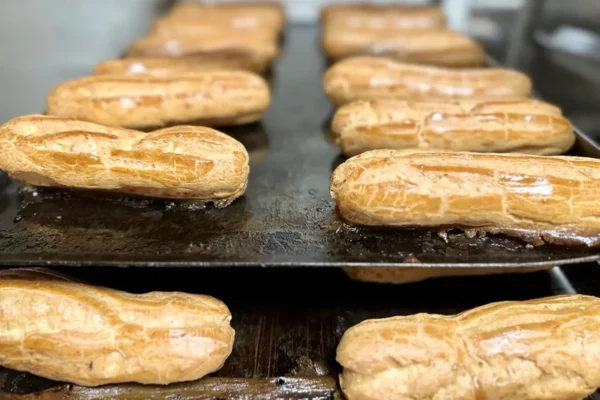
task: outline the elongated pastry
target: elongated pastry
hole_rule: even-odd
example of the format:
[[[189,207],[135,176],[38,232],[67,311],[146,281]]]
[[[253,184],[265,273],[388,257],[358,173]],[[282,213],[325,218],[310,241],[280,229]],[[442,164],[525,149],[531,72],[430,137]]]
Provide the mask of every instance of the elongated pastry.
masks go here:
[[[443,12],[439,7],[425,6],[413,6],[384,4],[364,4],[343,3],[341,4],[331,4],[325,7],[321,11],[321,19],[323,24],[328,28],[332,27],[350,29],[394,30],[415,29],[441,29],[446,27],[446,20]]]
[[[269,64],[252,61],[252,57],[242,54],[227,53],[216,55],[181,58],[153,57],[133,57],[121,59],[109,60],[102,62],[95,67],[92,75],[142,75],[162,77],[174,76],[191,72],[195,72],[215,70],[246,70],[257,73],[264,73]]]
[[[176,36],[166,36],[151,34],[134,42],[128,50],[127,57],[155,57],[192,58],[199,61],[208,60],[214,60],[219,61],[233,58],[243,65],[243,69],[263,71],[267,69],[278,55],[278,45],[274,38],[260,34],[250,34],[241,32],[234,35],[216,33],[199,35],[183,34]]]
[[[279,32],[267,27],[254,26],[253,24],[248,25],[232,26],[232,23],[223,23],[219,18],[211,20],[195,21],[187,21],[173,20],[172,18],[165,17],[155,20],[149,35],[164,37],[168,39],[176,38],[182,36],[216,36],[214,35],[225,36],[256,35],[267,40],[277,43],[279,39]]]
[[[439,277],[474,276],[490,275],[510,273],[526,273],[549,269],[553,267],[522,268],[518,267],[513,268],[475,267],[472,268],[466,267],[453,268],[451,267],[349,267],[344,267],[343,270],[351,279],[359,281],[379,283],[399,284],[412,283]]]
[[[409,63],[454,67],[474,67],[481,66],[485,60],[485,56],[483,48],[470,38],[460,33],[448,30],[434,29],[379,30],[367,29],[348,29],[326,26],[323,39],[323,46],[328,57],[333,60],[338,60],[349,57],[364,55],[386,56],[401,61]]]
[[[81,283],[47,269],[14,269],[0,271],[0,312],[3,328],[0,332],[0,364],[6,367],[56,380],[91,386],[122,382],[137,382],[149,384],[166,384],[174,382],[194,380],[220,369],[231,352],[234,339],[234,331],[230,325],[231,315],[224,303],[209,296],[172,292],[154,292],[137,295]]]
[[[336,63],[327,70],[323,79],[323,86],[326,93],[335,104],[341,105],[351,101],[392,98],[401,99],[461,98],[468,97],[529,97],[531,90],[531,81],[527,76],[517,71],[499,68],[465,69],[453,69],[405,64],[381,57],[354,57]]]
[[[47,113],[51,115],[94,122],[110,126],[140,129],[149,129],[170,125],[191,123],[206,126],[241,125],[260,120],[269,105],[270,99],[269,89],[265,81],[260,76],[246,71],[224,70],[212,70],[160,77],[101,75],[91,76],[67,81],[54,87],[47,96]]]
[[[201,24],[209,22],[217,22],[223,28],[233,28],[242,30],[246,30],[254,28],[270,30],[278,33],[283,30],[285,23],[285,12],[283,7],[280,3],[263,1],[251,2],[219,3],[214,3],[210,4],[206,3],[182,1],[177,3],[163,20],[185,24]]]
[[[461,152],[410,150],[373,150],[351,158],[339,166],[333,173],[330,190],[342,217],[350,223],[373,226],[459,228],[491,233],[500,233],[517,237],[535,244],[551,243],[600,246],[600,222],[597,199],[600,188],[600,160],[580,157],[542,156],[515,154],[488,154]]]
[[[116,191],[154,197],[192,199],[215,202],[215,206],[225,206],[244,193],[249,173],[248,153],[241,143],[224,134],[209,128],[190,126],[177,126],[148,133],[104,126],[93,123],[41,115],[31,115],[16,118],[0,126],[0,168],[11,177],[28,185]]]
[[[412,148],[483,152],[517,152],[544,155],[552,155],[563,154],[574,144],[575,138],[572,126],[557,107],[538,100],[523,98],[500,98],[491,100],[471,99],[428,101],[412,101],[389,99],[351,102],[343,106],[335,113],[332,123],[332,135],[345,156],[352,156],[369,150],[380,149],[408,149]]]
[[[337,350],[337,360],[345,368],[339,382],[348,400],[447,400],[493,400],[510,399],[533,400],[571,400],[582,399],[596,390],[600,385],[600,299],[591,296],[565,295],[520,302],[505,302],[489,304],[454,316],[420,314],[365,321],[347,330],[343,336]]]

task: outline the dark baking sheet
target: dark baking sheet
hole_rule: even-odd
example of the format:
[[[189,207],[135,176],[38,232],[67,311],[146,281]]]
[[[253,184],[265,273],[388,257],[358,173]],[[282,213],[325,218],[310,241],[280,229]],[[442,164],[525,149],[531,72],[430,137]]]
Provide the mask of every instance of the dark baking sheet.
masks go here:
[[[600,250],[551,246],[531,247],[518,240],[500,236],[470,239],[461,234],[449,234],[447,242],[432,231],[406,230],[399,231],[356,228],[338,222],[328,190],[330,175],[334,167],[343,161],[336,146],[329,139],[328,125],[333,109],[321,89],[321,78],[325,64],[318,43],[317,29],[313,26],[291,26],[286,35],[286,42],[273,74],[273,103],[262,124],[226,131],[246,144],[252,156],[251,174],[247,194],[226,208],[198,210],[195,204],[145,200],[95,193],[42,190],[19,193],[19,187],[4,176],[0,181],[0,265],[50,264],[54,265],[175,266],[287,266],[396,265],[410,263],[414,266],[519,266],[560,265],[600,259]],[[600,149],[581,135],[575,153],[600,158]]]
[[[221,299],[229,306],[233,316],[232,324],[237,333],[232,354],[222,369],[210,377],[194,382],[166,386],[112,385],[94,389],[64,385],[27,374],[0,368],[0,398],[16,400],[77,400],[216,399],[338,399],[337,376],[341,369],[335,361],[335,350],[344,330],[365,319],[412,314],[420,312],[452,314],[494,301],[529,299],[576,292],[597,295],[600,282],[600,270],[595,263],[527,274],[453,278],[446,278],[399,286],[355,282],[348,280],[340,269],[303,268],[161,269],[151,268],[111,269],[91,268],[85,269],[67,268],[63,271],[94,283],[136,292],[155,290],[176,290],[209,294]],[[47,389],[43,395],[37,393]]]

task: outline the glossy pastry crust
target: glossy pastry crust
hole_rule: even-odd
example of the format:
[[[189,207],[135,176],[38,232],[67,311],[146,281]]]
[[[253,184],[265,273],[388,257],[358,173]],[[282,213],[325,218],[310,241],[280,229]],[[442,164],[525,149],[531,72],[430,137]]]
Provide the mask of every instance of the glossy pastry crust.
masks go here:
[[[260,68],[253,66],[258,65],[263,70],[274,61],[278,54],[278,43],[270,34],[256,33],[236,32],[232,34],[220,31],[198,35],[194,34],[178,34],[174,36],[151,34],[134,42],[128,50],[127,57],[152,57],[193,58],[201,60],[221,60],[233,57],[238,59],[245,60],[245,69]]]
[[[202,25],[203,24],[211,24],[222,28],[233,29],[238,29],[244,31],[255,29],[268,30],[279,34],[284,28],[285,24],[285,11],[283,6],[278,2],[259,1],[255,2],[215,3],[210,4],[206,3],[187,1],[181,1],[174,6],[162,21],[169,21],[169,23]]]
[[[248,153],[241,143],[224,134],[209,128],[190,126],[177,126],[148,133],[104,126],[93,123],[41,115],[31,115],[16,118],[0,126],[0,168],[14,179],[29,185],[104,190],[161,198],[192,199],[214,202],[216,206],[225,206],[244,193],[249,175]]]
[[[246,71],[224,70],[210,70],[162,77],[102,75],[96,75],[67,81],[54,87],[47,96],[47,113],[51,115],[88,121],[110,126],[143,129],[157,128],[170,125],[191,123],[196,125],[211,126],[242,125],[260,120],[270,103],[270,93],[266,81],[258,75]]]
[[[366,151],[378,149],[407,149],[411,148],[482,152],[517,152],[542,155],[552,155],[563,154],[572,147],[575,137],[572,126],[557,107],[538,100],[523,98],[500,98],[491,100],[479,99],[453,99],[433,101],[413,101],[389,99],[351,102],[341,107],[334,115],[331,129],[334,139],[346,156],[352,156]]]
[[[136,76],[140,75],[162,77],[174,76],[187,73],[216,70],[245,70],[261,74],[267,71],[268,63],[254,62],[252,58],[248,54],[223,53],[204,56],[181,58],[155,57],[132,57],[121,59],[117,59],[104,61],[97,65],[93,71],[92,75],[121,75]]]
[[[506,268],[502,267],[494,268],[476,267],[472,268],[464,267],[457,268],[445,267],[344,267],[343,270],[351,279],[359,281],[379,283],[402,284],[416,282],[434,278],[464,276],[475,276],[499,274],[512,273],[526,273],[549,269],[553,267],[521,268]]]
[[[219,369],[231,352],[235,333],[230,325],[231,315],[224,303],[209,296],[172,292],[154,292],[138,295],[76,282],[68,277],[46,269],[15,269],[0,271],[0,314],[4,326],[0,333],[0,364],[8,368],[25,371],[54,380],[72,382],[80,385],[91,386],[122,382],[138,382],[148,384],[166,384],[174,382],[194,380]]]
[[[406,64],[380,57],[354,57],[340,61],[329,68],[323,78],[323,86],[326,93],[335,104],[340,105],[356,100],[367,100],[393,98],[400,99],[461,98],[468,97],[528,97],[531,93],[531,80],[525,75],[516,71],[499,68],[465,69],[454,69]]]
[[[224,63],[230,68],[239,68],[264,73],[278,55],[278,40],[285,23],[285,15],[281,4],[264,2],[227,4],[206,4],[195,2],[178,2],[166,16],[155,21],[149,35],[133,43],[128,52],[128,57],[175,57],[192,58],[205,63]]]
[[[506,302],[489,304],[454,316],[424,314],[365,321],[347,330],[343,336],[337,350],[337,360],[345,368],[339,382],[348,400],[447,400],[511,399],[534,400],[567,400],[582,399],[595,391],[600,384],[600,359],[598,348],[600,341],[600,299],[590,296],[566,295],[521,302]]]
[[[410,150],[373,150],[351,158],[339,166],[333,173],[330,190],[342,217],[353,224],[373,226],[459,228],[487,233],[500,233],[515,236],[534,244],[548,243],[595,246],[600,245],[600,219],[598,215],[597,198],[600,191],[600,160],[579,157],[539,156],[516,154],[488,154],[461,152]]]
[[[327,56],[334,61],[354,56],[369,55],[390,57],[396,60],[409,63],[453,67],[474,67],[481,66],[485,60],[485,56],[483,48],[470,38],[460,33],[448,30],[436,29],[376,30],[366,28],[360,29],[345,29],[327,25],[324,29],[323,44]]]
[[[321,10],[321,20],[324,25],[329,28],[333,27],[343,29],[362,29],[366,28],[374,30],[393,30],[416,29],[441,29],[446,27],[446,19],[444,14],[439,7],[426,6],[413,6],[384,4],[349,3],[343,4],[329,4]]]

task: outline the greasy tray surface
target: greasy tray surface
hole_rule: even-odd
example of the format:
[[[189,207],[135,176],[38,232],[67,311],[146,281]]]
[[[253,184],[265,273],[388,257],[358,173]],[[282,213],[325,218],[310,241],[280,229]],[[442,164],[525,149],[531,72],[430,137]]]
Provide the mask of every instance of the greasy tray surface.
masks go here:
[[[279,269],[238,268],[230,269],[150,269],[146,268],[116,269],[96,268],[82,269],[68,268],[65,272],[92,282],[134,292],[153,290],[176,290],[213,295],[225,302],[233,313],[232,325],[237,332],[232,354],[222,369],[210,377],[194,382],[165,386],[111,385],[95,389],[74,387],[70,392],[67,385],[41,396],[13,396],[12,400],[52,399],[91,400],[182,399],[301,399],[337,399],[337,376],[341,369],[335,361],[335,350],[344,331],[365,319],[411,314],[422,312],[452,314],[491,302],[505,300],[523,300],[567,293],[599,294],[600,270],[595,263],[527,274],[438,279],[400,286],[362,283],[349,281],[340,269],[283,268]],[[5,399],[3,392],[26,394],[54,387],[59,383],[27,374],[0,368],[0,398]]]
[[[193,206],[161,201],[143,201],[96,193],[76,193],[48,190],[20,193],[17,185],[2,175],[0,182],[0,265],[38,264],[70,265],[167,266],[302,265],[310,266],[379,265],[398,265],[409,262],[413,265],[460,266],[532,266],[566,264],[600,259],[600,250],[552,246],[530,247],[517,240],[499,236],[470,239],[461,234],[448,234],[447,242],[432,231],[406,230],[402,231],[356,228],[339,223],[328,190],[331,171],[343,160],[330,138],[328,127],[333,108],[321,90],[321,78],[325,66],[318,43],[317,28],[296,25],[289,30],[281,59],[276,64],[273,76],[273,103],[262,123],[245,128],[223,129],[247,145],[251,159],[251,171],[247,194],[225,209],[194,210]],[[580,136],[575,153],[600,158],[600,149]]]

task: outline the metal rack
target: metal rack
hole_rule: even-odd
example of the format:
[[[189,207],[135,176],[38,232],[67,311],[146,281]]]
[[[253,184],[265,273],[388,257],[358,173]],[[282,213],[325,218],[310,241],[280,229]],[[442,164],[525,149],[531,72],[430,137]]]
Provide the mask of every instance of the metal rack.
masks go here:
[[[321,235],[308,242],[330,257],[330,250],[342,249],[332,266],[342,266],[350,253],[356,263],[371,253],[370,263],[392,260],[400,265],[403,255],[391,252],[390,236],[370,238],[365,231],[338,232],[327,190],[330,171],[340,161],[337,148],[328,140],[327,128],[331,110],[319,86],[324,66],[318,45],[318,30],[313,26],[291,26],[287,33],[285,53],[273,72],[274,104],[262,126],[255,126],[256,131],[233,132],[251,148],[262,149],[262,156],[254,159],[249,196],[239,201],[236,217],[228,222],[222,217],[232,210],[166,210],[164,204],[135,203],[117,206],[113,201],[55,192],[22,203],[31,193],[17,196],[15,186],[6,185],[0,200],[4,217],[0,218],[0,259],[7,267],[11,260],[6,251],[30,250],[30,258],[23,264],[71,264],[61,270],[93,283],[130,291],[175,290],[213,295],[223,300],[231,309],[236,336],[233,353],[223,368],[213,376],[196,382],[150,388],[137,385],[116,385],[95,389],[76,387],[5,369],[0,370],[0,396],[14,394],[13,400],[40,398],[29,394],[45,390],[44,399],[72,399],[139,398],[193,395],[200,399],[222,396],[241,399],[253,394],[267,400],[285,395],[289,398],[331,399],[339,397],[335,348],[344,330],[365,319],[424,312],[450,314],[494,301],[530,299],[558,294],[579,293],[599,295],[600,269],[595,262],[528,274],[436,279],[402,286],[361,283],[349,280],[339,268],[315,268],[324,265],[323,259],[310,263],[273,262],[284,268],[250,268],[251,263],[225,268],[154,268],[162,263],[145,261],[143,257],[162,250],[169,267],[181,266],[186,262],[184,250],[193,255],[210,252],[207,234],[220,233],[219,250],[238,245],[259,254],[290,260],[296,257],[313,257],[297,247],[306,241],[307,224]],[[433,255],[450,258],[485,257],[484,265],[527,255],[525,246],[509,239],[493,239],[481,248],[458,238],[449,245],[435,239],[408,234],[406,243],[431,250]],[[61,257],[85,254],[85,241],[92,241],[92,246],[103,245],[93,258],[60,262]],[[563,249],[549,248],[538,254],[547,263]],[[103,259],[106,265],[139,265],[135,268],[97,268]],[[287,233],[271,224],[278,218],[284,218]],[[580,140],[579,145],[597,152],[596,144]],[[264,237],[247,227],[263,225]],[[298,220],[283,217],[291,206]],[[36,252],[35,239],[43,243],[45,252]],[[592,261],[598,258],[598,252],[585,250]],[[94,213],[103,214],[104,219],[89,220]],[[84,235],[75,244],[65,239]],[[484,254],[500,245],[502,252]],[[286,189],[268,198],[282,184]],[[18,229],[21,236],[12,236],[11,229]],[[227,259],[211,265],[227,266]],[[288,268],[311,264],[314,268]],[[173,228],[182,235],[173,237]]]

